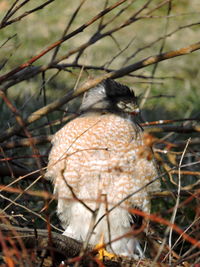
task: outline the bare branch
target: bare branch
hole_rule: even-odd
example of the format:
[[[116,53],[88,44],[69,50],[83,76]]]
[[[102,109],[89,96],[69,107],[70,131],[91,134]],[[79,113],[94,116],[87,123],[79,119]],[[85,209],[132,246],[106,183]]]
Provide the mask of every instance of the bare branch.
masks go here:
[[[54,110],[63,105],[74,98],[95,86],[102,81],[107,78],[118,78],[128,74],[139,69],[156,63],[162,61],[183,55],[188,54],[200,49],[200,42],[186,47],[161,54],[154,56],[149,57],[142,60],[136,63],[120,69],[109,73],[92,80],[90,80],[80,87],[75,91],[71,91],[67,94],[61,98],[46,106],[34,112],[24,121],[24,125],[26,126],[36,121],[50,112]],[[21,126],[15,125],[3,133],[0,137],[0,142],[1,142],[12,136],[21,130]],[[192,127],[192,131],[199,131],[199,128],[196,126]],[[184,132],[191,132],[191,129],[189,129]],[[2,96],[1,92],[0,96]]]
[[[46,250],[45,257],[46,258],[51,255],[51,251],[53,251],[56,266],[58,266],[60,262],[65,260],[65,264],[80,262],[82,267],[90,266],[90,264],[95,264],[96,267],[95,261],[94,255],[97,253],[96,250],[92,250],[92,246],[87,246],[87,249],[85,253],[82,257],[79,256],[81,249],[83,245],[82,243],[69,237],[59,234],[55,232],[51,232],[51,241],[50,243],[48,230],[38,229],[32,229],[26,228],[14,227],[10,225],[0,224],[0,230],[4,236],[13,240],[16,244],[19,242],[23,242],[23,244],[27,249],[39,252]],[[150,266],[153,261],[149,259],[145,259],[135,260],[130,258],[124,257],[118,257],[120,258],[113,260],[115,261],[105,259],[102,264],[107,267],[119,267],[126,266],[135,267],[139,264],[144,267]],[[154,263],[154,267],[166,267],[169,265],[162,263]],[[49,266],[50,266],[53,259],[51,259]]]
[[[11,24],[21,20],[23,18],[41,9],[42,9],[49,4],[54,1],[56,0],[49,0],[41,5],[35,8],[28,11],[27,11],[21,15],[13,19],[8,21],[8,20],[11,16],[24,5],[31,0],[27,0],[25,1],[18,6],[11,12],[5,16],[0,25],[0,29],[1,29]]]
[[[12,70],[6,74],[2,75],[0,78],[0,83],[4,81],[11,76],[16,73],[31,65],[32,64],[41,57],[43,56],[50,51],[61,44],[67,40],[71,38],[77,34],[83,31],[89,26],[106,14],[108,13],[115,8],[127,1],[128,0],[121,0],[116,3],[112,5],[104,10],[87,22],[83,24],[83,25],[60,40],[52,44],[40,53],[21,65]]]

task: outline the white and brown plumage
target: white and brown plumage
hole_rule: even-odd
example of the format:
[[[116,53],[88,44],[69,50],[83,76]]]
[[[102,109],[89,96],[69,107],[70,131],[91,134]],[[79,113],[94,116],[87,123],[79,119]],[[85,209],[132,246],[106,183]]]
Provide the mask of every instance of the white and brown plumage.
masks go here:
[[[57,211],[63,226],[65,230],[64,234],[78,240],[85,240],[91,223],[92,213],[81,203],[74,200],[74,194],[93,210],[98,209],[96,221],[105,213],[106,205],[99,200],[106,199],[109,210],[114,205],[142,187],[144,186],[156,176],[156,169],[153,161],[146,158],[147,153],[142,151],[150,149],[144,146],[143,133],[139,125],[134,120],[134,113],[136,113],[136,98],[131,90],[127,87],[111,80],[107,79],[85,94],[80,108],[82,115],[70,122],[55,134],[52,142],[53,146],[49,156],[49,160],[46,176],[51,178],[54,184],[55,192],[58,198],[58,206]],[[131,231],[131,227],[134,222],[133,216],[129,215],[128,208],[137,207],[146,212],[150,212],[150,202],[148,193],[159,189],[159,183],[155,183],[132,195],[128,200],[123,202],[100,221],[92,233],[89,242],[92,244],[97,244],[103,233],[105,243],[110,241]],[[133,256],[139,249],[138,243],[134,236],[128,236],[110,244],[114,253],[121,255]]]

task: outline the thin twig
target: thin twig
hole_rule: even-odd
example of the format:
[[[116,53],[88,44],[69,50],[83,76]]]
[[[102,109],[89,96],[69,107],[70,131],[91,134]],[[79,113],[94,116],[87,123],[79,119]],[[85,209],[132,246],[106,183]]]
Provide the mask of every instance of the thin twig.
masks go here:
[[[188,140],[185,147],[180,160],[178,168],[179,171],[178,176],[178,184],[177,197],[173,212],[171,219],[171,223],[174,224],[180,200],[181,183],[181,168],[184,156],[185,156],[190,140],[189,138]],[[169,255],[169,263],[171,266],[172,260],[171,252],[172,250],[172,234],[173,232],[172,227],[169,232],[169,248],[170,252]]]

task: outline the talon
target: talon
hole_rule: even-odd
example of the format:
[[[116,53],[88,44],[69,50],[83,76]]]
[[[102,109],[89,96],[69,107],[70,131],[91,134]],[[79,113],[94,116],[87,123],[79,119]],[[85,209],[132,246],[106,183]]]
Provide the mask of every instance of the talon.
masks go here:
[[[100,260],[102,261],[106,258],[108,258],[110,260],[115,260],[117,257],[118,256],[113,253],[108,252],[105,248],[104,245],[104,241],[103,243],[104,236],[102,235],[100,240],[98,244],[96,245],[94,249],[98,251],[98,253],[96,257]]]
[[[98,249],[98,251],[97,258],[102,261],[106,259],[104,258],[108,258],[109,260],[113,260],[117,258],[117,256],[115,254],[111,253],[109,253],[105,248],[102,248]],[[99,243],[97,246],[99,247]],[[96,246],[95,248],[97,249]]]

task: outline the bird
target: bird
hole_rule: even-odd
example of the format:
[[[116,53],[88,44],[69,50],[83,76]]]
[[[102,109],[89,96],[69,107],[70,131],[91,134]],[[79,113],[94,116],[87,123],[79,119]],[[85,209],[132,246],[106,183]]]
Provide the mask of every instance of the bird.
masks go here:
[[[66,124],[54,135],[45,177],[51,180],[54,186],[54,192],[58,201],[57,210],[65,235],[83,242],[87,240],[90,245],[106,244],[106,251],[111,254],[132,257],[143,257],[143,251],[137,237],[130,233],[139,220],[141,226],[142,219],[131,213],[130,209],[135,208],[150,214],[150,193],[161,189],[158,179],[150,183],[157,175],[157,167],[153,156],[149,157],[153,150],[145,144],[144,132],[137,119],[139,111],[134,91],[127,86],[110,79],[106,79],[84,94],[79,110],[79,116]]]

